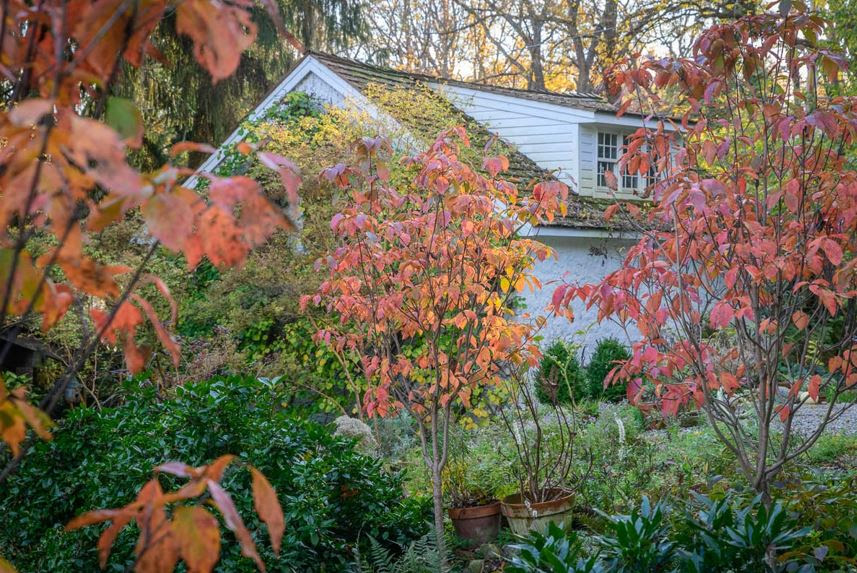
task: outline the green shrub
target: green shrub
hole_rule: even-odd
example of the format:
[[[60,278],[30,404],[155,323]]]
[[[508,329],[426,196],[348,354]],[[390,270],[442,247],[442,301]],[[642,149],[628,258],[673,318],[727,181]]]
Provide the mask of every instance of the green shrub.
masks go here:
[[[535,375],[535,387],[538,400],[546,404],[551,403],[570,404],[573,398],[576,402],[587,397],[587,389],[586,378],[575,353],[575,347],[561,340],[557,340],[549,346],[542,356],[538,369]]]
[[[798,528],[795,515],[788,513],[782,504],[774,503],[768,509],[758,496],[750,501],[730,494],[718,501],[697,494],[688,511],[670,522],[667,505],[661,503],[651,504],[645,496],[640,505],[628,514],[604,515],[607,522],[605,533],[594,537],[591,543],[583,543],[576,532],[565,533],[556,527],[551,527],[545,536],[532,532],[518,548],[518,555],[511,559],[509,571],[516,573],[558,573],[583,571],[626,572],[717,572],[748,573],[782,571],[822,571],[821,560],[800,550],[798,545],[810,532],[810,527]]]
[[[509,566],[504,570],[510,573],[532,573],[539,572],[562,573],[593,573],[603,571],[596,556],[585,557],[585,549],[582,541],[574,531],[565,533],[552,521],[548,526],[547,534],[543,535],[536,531],[532,532],[525,543],[521,543],[513,546],[517,553],[510,559]]]
[[[385,471],[380,460],[358,454],[350,440],[332,437],[329,427],[292,418],[282,406],[282,395],[277,385],[250,379],[227,378],[179,387],[173,400],[157,401],[152,390],[130,390],[130,399],[122,406],[107,409],[79,408],[72,411],[56,431],[53,441],[37,443],[26,455],[20,468],[3,486],[0,514],[16,527],[0,527],[0,552],[23,571],[97,571],[96,542],[100,530],[95,526],[66,534],[62,528],[72,517],[90,509],[118,507],[130,501],[151,474],[154,465],[174,459],[198,466],[224,453],[234,453],[261,470],[276,489],[286,515],[286,531],[279,560],[271,552],[263,527],[253,515],[251,493],[245,471],[225,475],[224,486],[231,492],[271,571],[341,571],[355,560],[357,542],[372,537],[389,546],[404,545],[426,533],[429,513],[425,500],[403,498],[402,475]],[[217,566],[218,571],[244,571],[253,565],[240,555],[231,533],[225,533],[221,562]],[[111,570],[124,570],[132,554],[135,532],[129,528],[119,536],[110,563]]]
[[[611,370],[617,365],[617,361],[626,361],[632,356],[627,348],[614,338],[606,338],[599,341],[587,367],[588,391],[592,398],[615,402],[621,401],[626,395],[625,384],[612,384],[604,389],[604,381]]]
[[[683,547],[679,552],[683,570],[695,573],[705,573],[711,571],[733,571],[737,573],[749,573],[785,570],[797,570],[798,558],[806,557],[797,552],[790,552],[802,538],[810,534],[810,527],[798,528],[795,517],[789,514],[781,503],[773,503],[768,509],[759,496],[749,501],[737,500],[730,494],[718,501],[695,493],[697,504],[696,511],[686,516],[683,524],[687,529],[684,535],[678,535]],[[780,568],[790,560],[794,569]],[[771,568],[771,558],[777,563],[776,568]],[[782,556],[778,563],[777,556]]]

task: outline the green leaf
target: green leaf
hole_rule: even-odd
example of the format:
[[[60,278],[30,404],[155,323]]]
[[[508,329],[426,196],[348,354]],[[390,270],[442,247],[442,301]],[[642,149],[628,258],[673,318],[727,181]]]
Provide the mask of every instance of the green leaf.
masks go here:
[[[111,127],[130,145],[136,147],[142,143],[143,129],[143,122],[142,115],[132,101],[124,98],[111,96],[108,99],[106,111],[106,122]]]

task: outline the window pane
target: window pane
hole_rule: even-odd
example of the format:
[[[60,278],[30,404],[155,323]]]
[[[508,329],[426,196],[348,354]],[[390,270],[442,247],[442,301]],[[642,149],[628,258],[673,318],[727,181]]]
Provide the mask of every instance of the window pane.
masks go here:
[[[638,179],[636,174],[630,175],[628,174],[624,174],[622,180],[622,186],[623,190],[632,191],[636,191],[638,186]]]
[[[597,165],[597,185],[600,187],[607,187],[607,181],[604,174],[607,170],[616,172],[614,169],[615,163],[611,162],[603,161],[599,161]]]

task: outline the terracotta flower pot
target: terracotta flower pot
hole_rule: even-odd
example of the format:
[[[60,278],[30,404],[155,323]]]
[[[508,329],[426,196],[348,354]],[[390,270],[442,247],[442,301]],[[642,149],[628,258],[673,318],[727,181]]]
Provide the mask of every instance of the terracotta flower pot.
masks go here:
[[[448,513],[458,536],[471,541],[478,545],[490,542],[497,536],[500,526],[500,502],[496,501],[490,504],[480,506],[459,508],[449,508]]]
[[[546,532],[549,523],[553,523],[564,529],[571,525],[574,494],[563,492],[559,490],[554,490],[550,492],[558,497],[551,501],[536,503],[523,503],[520,494],[515,494],[505,497],[501,504],[501,512],[506,517],[513,532],[519,535],[526,535],[531,531]]]

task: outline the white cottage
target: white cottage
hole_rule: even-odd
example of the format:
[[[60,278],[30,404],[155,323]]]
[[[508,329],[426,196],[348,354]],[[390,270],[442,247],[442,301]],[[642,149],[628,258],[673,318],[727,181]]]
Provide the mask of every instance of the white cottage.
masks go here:
[[[549,302],[554,286],[564,278],[576,281],[596,281],[617,266],[624,250],[634,239],[633,233],[621,226],[604,223],[602,212],[615,194],[607,188],[603,172],[610,170],[619,176],[617,164],[624,138],[640,127],[644,119],[632,114],[616,118],[614,105],[595,94],[573,93],[561,94],[499,87],[390,70],[322,53],[308,52],[286,76],[250,114],[249,119],[259,118],[291,91],[306,92],[322,103],[334,106],[357,105],[374,118],[393,124],[406,124],[378,108],[366,95],[370,83],[393,87],[428,86],[487,132],[497,136],[512,146],[510,178],[523,178],[536,172],[544,176],[554,176],[568,183],[573,191],[567,216],[549,225],[528,229],[529,233],[554,249],[558,257],[539,265],[537,273],[545,288],[539,293],[524,293],[530,311],[540,312]],[[600,338],[613,335],[623,341],[627,336],[611,324],[595,324],[595,314],[578,307],[574,324],[559,318],[550,320],[544,333],[546,339],[574,337],[590,353]],[[624,175],[618,178],[621,196],[632,197],[647,185],[646,177]],[[237,128],[219,150],[200,166],[199,171],[211,173],[224,158],[223,148],[240,140],[244,132]],[[402,110],[401,118],[410,110]]]

